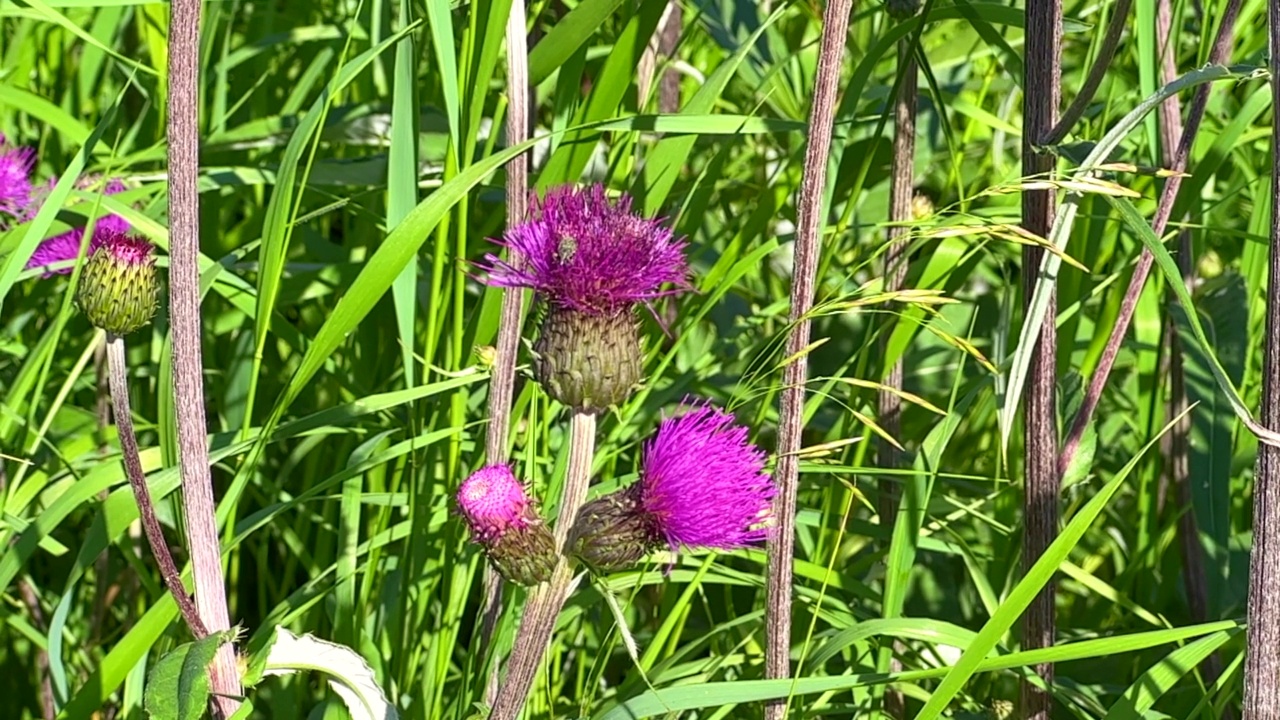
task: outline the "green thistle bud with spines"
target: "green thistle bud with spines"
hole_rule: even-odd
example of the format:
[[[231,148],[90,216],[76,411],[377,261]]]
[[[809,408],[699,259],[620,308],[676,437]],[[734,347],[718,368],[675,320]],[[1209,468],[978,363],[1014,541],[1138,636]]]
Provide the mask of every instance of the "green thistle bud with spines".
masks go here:
[[[539,336],[533,347],[535,376],[552,398],[581,412],[599,413],[623,402],[642,379],[642,354],[638,323],[632,312],[627,311],[614,315],[593,315],[569,309],[551,307],[547,312],[540,327]]]
[[[153,247],[149,241],[123,234],[113,234],[105,237],[85,264],[76,295],[77,304],[93,325],[117,336],[124,336],[146,326],[153,318],[157,306],[158,288]]]
[[[597,498],[583,505],[576,518],[567,543],[567,551],[594,571],[602,574],[631,568],[652,551],[663,545],[663,536],[650,515],[642,510],[638,484],[629,488]]]

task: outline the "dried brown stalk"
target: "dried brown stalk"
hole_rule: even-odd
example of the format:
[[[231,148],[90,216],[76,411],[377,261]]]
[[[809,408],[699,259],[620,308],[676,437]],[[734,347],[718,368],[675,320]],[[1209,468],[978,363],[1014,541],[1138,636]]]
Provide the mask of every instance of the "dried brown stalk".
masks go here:
[[[518,289],[504,289],[496,345],[495,359],[491,372],[488,409],[489,424],[486,440],[486,457],[489,464],[504,462],[507,458],[511,411],[514,393],[516,357],[519,344],[522,309],[522,292]],[[512,2],[506,28],[508,89],[508,113],[506,127],[509,145],[516,145],[525,141],[529,133],[528,55],[524,2]],[[508,230],[522,222],[527,214],[528,194],[528,156],[522,153],[507,165],[506,205]],[[481,644],[487,648],[492,638],[501,612],[503,588],[501,577],[492,566],[486,564],[483,585],[484,598],[481,613]],[[492,705],[498,696],[500,668],[495,662],[488,678],[485,693],[486,704]],[[518,264],[519,258],[512,256],[511,261]]]
[[[1256,463],[1253,498],[1253,546],[1251,550],[1247,616],[1248,622],[1243,716],[1247,720],[1275,720],[1280,717],[1280,644],[1280,448],[1260,442]],[[1273,212],[1272,216],[1262,382],[1261,423],[1269,429],[1280,429],[1280,212]],[[1268,3],[1270,65],[1273,108],[1280,107],[1280,10],[1280,2],[1273,0]],[[1280,122],[1273,122],[1271,195],[1273,208],[1280,209]]]

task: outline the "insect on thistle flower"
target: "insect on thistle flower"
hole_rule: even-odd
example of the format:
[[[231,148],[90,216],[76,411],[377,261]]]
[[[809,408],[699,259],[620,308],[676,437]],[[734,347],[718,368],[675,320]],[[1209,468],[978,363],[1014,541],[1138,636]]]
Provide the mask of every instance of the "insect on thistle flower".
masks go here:
[[[509,230],[501,242],[523,261],[509,262],[489,253],[478,267],[487,273],[486,283],[494,286],[533,289],[544,310],[533,350],[536,378],[553,398],[580,412],[598,413],[625,400],[642,378],[640,338],[636,306],[688,289],[685,244],[659,221],[635,215],[629,195],[610,201],[601,185],[582,189],[566,187],[550,190],[541,200],[534,198],[530,220]]]
[[[747,440],[748,429],[736,423],[733,414],[706,404],[698,404],[685,414],[664,419],[653,437],[644,445],[638,481],[628,487],[587,503],[579,512],[568,544],[575,556],[600,573],[632,566],[646,554],[665,545],[673,550],[683,547],[727,550],[744,547],[766,539],[770,522],[771,502],[776,490],[770,475],[764,472],[766,454]]]

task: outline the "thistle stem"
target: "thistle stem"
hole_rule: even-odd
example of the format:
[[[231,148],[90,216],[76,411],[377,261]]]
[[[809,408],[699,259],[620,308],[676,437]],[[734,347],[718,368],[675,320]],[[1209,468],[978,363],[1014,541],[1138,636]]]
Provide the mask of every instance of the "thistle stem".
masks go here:
[[[1057,535],[1062,476],[1055,462],[1058,440],[1055,411],[1057,329],[1053,322],[1044,322],[1030,362],[1024,417],[1024,527],[1022,561],[1025,572],[1035,564]],[[1055,158],[1036,149],[1053,130],[1060,100],[1062,19],[1061,0],[1028,0],[1024,107],[1023,176],[1043,178],[1054,173]],[[1023,617],[1023,649],[1052,647],[1055,635],[1055,584],[1051,579],[1034,598]],[[1026,190],[1022,196],[1022,226],[1039,237],[1048,236],[1055,212],[1055,190]],[[1052,711],[1051,697],[1043,688],[1024,678],[1021,683],[1021,717],[1031,720],[1048,720]],[[1028,307],[1037,284],[1043,249],[1029,246],[1023,250],[1024,308]],[[1041,662],[1032,669],[1048,686],[1053,684],[1054,664]],[[1056,315],[1056,293],[1050,293],[1048,318]]]
[[[1251,550],[1247,608],[1247,638],[1243,716],[1247,720],[1277,720],[1280,716],[1280,655],[1275,651],[1280,642],[1280,448],[1267,444],[1258,444],[1253,497],[1253,546]],[[1271,192],[1274,211],[1272,217],[1262,376],[1261,422],[1268,429],[1280,429],[1280,122],[1273,122]],[[1268,2],[1270,65],[1273,108],[1280,102],[1280,82],[1276,79],[1280,68],[1280,0]]]
[[[800,449],[807,374],[807,353],[812,325],[808,317],[814,298],[823,219],[823,203],[835,110],[852,0],[829,0],[824,17],[814,94],[809,123],[809,138],[798,202],[790,314],[792,330],[787,342],[786,357],[792,359],[784,370],[775,478],[779,488],[772,507],[776,526],[767,543],[766,644],[765,675],[769,680],[790,677],[790,654],[793,557]],[[765,706],[766,720],[781,720],[786,714],[786,702],[776,701]]]
[[[124,342],[122,337],[108,333],[106,344],[111,403],[120,442],[125,470],[136,499],[147,542],[160,570],[164,583],[174,598],[179,610],[196,639],[205,637],[208,633],[191,598],[188,594],[164,537],[162,527],[157,517],[141,463],[134,429],[132,423]]]
[[[503,291],[494,362],[490,381],[488,411],[489,422],[486,440],[486,454],[489,465],[506,461],[515,379],[515,370],[522,315],[522,290],[508,288]],[[529,132],[528,54],[524,2],[512,2],[506,28],[507,58],[508,111],[506,128],[509,145],[516,145],[526,140]],[[508,229],[522,222],[527,214],[528,192],[528,167],[527,154],[520,154],[507,165],[506,208]],[[481,648],[489,648],[501,613],[504,581],[491,564],[485,564],[480,639]],[[484,697],[487,705],[494,705],[499,688],[500,665],[495,662],[487,680]],[[512,248],[510,262],[517,266],[521,261]]]
[[[195,603],[209,632],[229,629],[230,625],[208,451],[204,398],[200,320],[199,255],[199,134],[198,125],[200,0],[174,0],[170,7],[168,67],[168,191],[170,214],[170,307],[173,354],[174,406],[178,439],[184,516],[195,585]],[[210,669],[214,718],[229,718],[240,705],[241,684],[232,645],[222,644]]]
[[[594,452],[596,421],[594,414],[575,412],[571,421],[570,456],[555,528],[555,538],[559,561],[550,581],[537,586],[530,594],[512,653],[507,664],[505,679],[495,700],[489,720],[514,720],[523,707],[542,660],[549,646],[558,616],[574,587],[574,575],[568,559],[563,552],[564,543],[573,522],[586,497]]]

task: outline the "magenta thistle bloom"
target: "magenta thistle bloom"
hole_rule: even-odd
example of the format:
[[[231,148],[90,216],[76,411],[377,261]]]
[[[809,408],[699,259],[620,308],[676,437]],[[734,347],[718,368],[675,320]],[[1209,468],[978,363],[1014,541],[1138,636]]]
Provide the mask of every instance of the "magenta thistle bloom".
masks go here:
[[[483,547],[491,562],[508,581],[523,585],[534,585],[548,579],[556,564],[556,557],[554,540],[522,486],[506,465],[491,465],[476,471],[462,483],[457,494],[457,505],[471,531],[473,539]]]
[[[530,220],[508,232],[502,243],[524,260],[515,265],[490,254],[479,267],[488,273],[487,283],[495,286],[533,288],[546,309],[534,347],[534,373],[550,396],[581,413],[598,413],[625,400],[642,379],[642,355],[635,306],[688,288],[684,243],[658,221],[632,214],[632,200],[625,195],[615,202],[608,199],[602,186],[596,185],[586,189],[562,188],[549,192],[540,202],[535,198]]]
[[[524,257],[525,265],[519,268],[491,254],[486,256],[489,285],[531,288],[555,305],[590,314],[614,314],[687,287],[685,245],[657,220],[644,218],[632,213],[632,199],[626,195],[611,203],[600,184],[586,189],[564,187],[549,191],[541,201],[535,198],[529,221],[510,230],[501,243]],[[677,289],[661,290],[667,284],[676,285]]]
[[[766,523],[776,489],[770,476],[763,472],[766,454],[747,440],[748,429],[736,424],[732,414],[704,404],[683,415],[663,420],[656,434],[645,446],[641,471],[640,504],[654,519],[672,549],[680,545],[724,549],[733,549],[764,540],[767,534]]]
[[[85,228],[74,228],[68,231],[44,240],[33,253],[26,265],[27,269],[47,266],[76,258],[79,252]],[[93,234],[86,252],[89,257],[100,247],[106,238],[129,233],[132,228],[124,218],[116,214],[100,216],[96,221]],[[55,181],[51,179],[48,184],[32,193],[30,202],[23,212],[23,219],[29,221],[35,216]],[[109,195],[120,193],[127,188],[120,179],[111,179],[104,186],[103,193]],[[71,272],[71,266],[47,271],[42,276],[48,278],[55,274],[66,274]],[[76,183],[78,188],[87,189],[95,182],[96,178],[83,178]]]
[[[631,566],[649,552],[665,544],[675,551],[679,546],[728,550],[743,547],[767,538],[771,504],[776,488],[764,469],[766,454],[748,441],[746,428],[736,424],[732,414],[708,405],[699,405],[686,414],[662,420],[657,432],[644,446],[639,481],[627,488],[586,503],[576,519],[570,546],[578,557],[598,571],[610,571]]]
[[[30,175],[34,160],[34,155],[31,149],[9,145],[6,137],[0,132],[0,213],[15,216],[20,215],[30,200],[32,188]]]

